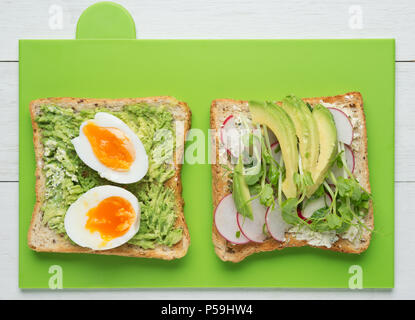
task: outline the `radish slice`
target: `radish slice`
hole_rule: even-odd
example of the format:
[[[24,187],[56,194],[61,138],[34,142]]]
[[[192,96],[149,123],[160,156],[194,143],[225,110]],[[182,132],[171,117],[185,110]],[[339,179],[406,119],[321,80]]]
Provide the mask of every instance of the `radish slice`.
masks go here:
[[[245,130],[241,128],[240,124],[236,122],[237,118],[231,115],[226,118],[221,127],[220,134],[221,141],[228,153],[236,158],[240,158],[239,157],[244,148],[242,141],[242,137]]]
[[[354,173],[355,167],[355,159],[354,154],[350,146],[346,145],[345,146],[345,153],[346,163],[348,166],[349,170],[353,173]]]
[[[214,216],[215,225],[220,235],[228,241],[235,244],[244,244],[250,242],[240,231],[237,221],[237,211],[231,193],[222,199],[216,208]],[[241,236],[237,237],[238,230],[240,235]]]
[[[231,129],[235,129],[237,128],[234,122],[235,119],[233,115],[231,115],[226,118],[221,126],[220,134],[220,138],[222,143],[225,144],[226,136],[227,131]]]
[[[260,243],[264,241],[267,237],[264,233],[265,216],[266,214],[267,208],[261,204],[258,198],[251,201],[253,213],[253,220],[250,219],[243,216],[238,213],[237,218],[238,225],[244,236],[250,240],[254,242]]]
[[[329,109],[333,116],[337,130],[338,137],[338,141],[342,142],[348,145],[351,145],[353,138],[353,127],[351,122],[347,115],[342,111],[336,108],[329,107],[328,109]]]
[[[330,205],[332,201],[329,195],[325,195],[317,199],[310,201],[307,202],[305,208],[303,208],[302,212],[302,216],[307,219],[308,219],[312,216],[315,211],[320,209],[326,206],[326,205]]]
[[[297,209],[297,213],[298,217],[305,221],[306,221],[309,223],[310,225],[311,221],[307,221],[307,220],[308,219],[304,217],[301,210],[300,206],[298,206]]]
[[[281,214],[281,210],[277,203],[276,203],[275,207],[272,211],[270,206],[269,208],[268,208],[266,213],[266,217],[265,218],[268,231],[272,237],[276,240],[281,242],[285,241],[285,233],[288,229],[290,225],[286,223],[283,219]]]
[[[352,150],[348,145],[344,145],[345,147],[345,155],[346,163],[349,169],[352,173],[354,173],[355,167],[355,161],[354,154]],[[338,164],[334,164],[332,170],[333,173],[335,177],[344,176],[344,168],[340,168],[336,165]],[[328,178],[329,182],[332,182],[330,178]]]
[[[228,153],[229,153],[238,158],[240,154],[240,147],[241,149],[240,141],[240,137],[239,126],[235,124],[235,118],[233,115],[229,115],[224,121],[221,127],[220,134],[221,141]]]
[[[239,158],[242,153],[244,162],[250,162],[253,155],[252,150],[248,145],[249,134],[253,133],[252,134],[257,137],[261,135],[260,131],[252,128],[247,129],[240,124],[240,120],[232,115],[231,115],[226,118],[221,127],[220,132],[220,137],[221,141],[229,155],[230,155],[237,159]],[[258,139],[255,139],[254,145],[256,150],[260,150],[261,145]]]
[[[276,142],[271,145],[271,147],[272,155],[275,160],[279,163],[280,163],[282,155],[281,150],[279,152],[275,153],[274,151],[275,149],[279,144],[280,143]]]

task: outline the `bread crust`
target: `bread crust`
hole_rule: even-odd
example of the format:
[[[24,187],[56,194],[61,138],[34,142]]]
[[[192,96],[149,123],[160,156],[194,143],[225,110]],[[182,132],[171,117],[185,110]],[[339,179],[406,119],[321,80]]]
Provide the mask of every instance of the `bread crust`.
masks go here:
[[[167,95],[158,97],[107,99],[73,98],[69,97],[40,99],[31,101],[29,105],[33,131],[33,139],[36,163],[36,200],[28,233],[28,246],[35,251],[42,252],[83,253],[136,257],[155,258],[170,260],[183,257],[187,252],[190,242],[190,237],[183,210],[184,202],[182,196],[181,169],[185,138],[191,124],[191,111],[187,104]],[[159,106],[163,104],[167,105],[175,120],[180,120],[184,122],[183,139],[177,139],[178,144],[174,154],[175,175],[164,184],[173,189],[175,196],[175,207],[177,211],[175,226],[183,228],[183,235],[181,240],[172,247],[158,245],[153,249],[144,249],[128,243],[116,248],[108,250],[94,250],[75,245],[42,223],[42,209],[46,180],[43,171],[43,146],[41,142],[41,133],[35,119],[40,106],[46,104],[53,104],[78,111],[86,108],[107,107],[114,110],[119,109],[126,105],[132,105],[138,103],[145,103],[150,105]]]
[[[269,238],[262,243],[258,243],[250,242],[246,244],[239,245],[235,245],[229,242],[221,236],[213,222],[212,235],[212,239],[216,253],[222,261],[240,262],[248,256],[258,252],[270,251],[283,249],[287,247],[294,247],[309,246],[322,249],[346,253],[351,253],[358,254],[363,252],[368,248],[371,238],[371,232],[364,231],[359,246],[356,247],[348,240],[341,238],[334,243],[330,249],[324,246],[312,246],[308,244],[306,240],[298,240],[291,234],[287,232],[285,236],[286,241],[282,242]],[[358,146],[358,151],[354,151],[356,164],[355,175],[363,187],[370,193],[369,171],[368,164],[366,121],[363,106],[363,100],[360,92],[350,92],[345,94],[333,96],[312,98],[304,98],[303,100],[313,106],[319,103],[328,104],[332,104],[343,111],[350,117],[357,119],[358,126],[354,128],[354,139],[352,145]],[[212,183],[213,203],[214,209],[223,197],[230,193],[229,184],[229,177],[220,164],[219,142],[219,135],[215,135],[213,138],[212,148],[217,149],[211,154],[215,155],[215,159],[212,159]],[[227,99],[219,99],[212,101],[210,113],[210,129],[219,129],[223,120],[233,112],[239,112],[246,115],[249,113],[247,101]],[[372,230],[374,225],[373,208],[372,201],[370,201],[368,214],[365,220],[366,225]]]

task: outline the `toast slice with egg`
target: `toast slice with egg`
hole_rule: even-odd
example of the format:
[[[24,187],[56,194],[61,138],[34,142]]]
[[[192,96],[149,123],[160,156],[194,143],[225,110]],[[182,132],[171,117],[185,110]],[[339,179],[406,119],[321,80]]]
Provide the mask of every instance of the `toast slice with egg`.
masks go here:
[[[33,131],[33,138],[36,162],[36,200],[28,233],[28,244],[31,249],[40,252],[86,253],[135,257],[156,258],[169,260],[183,257],[187,252],[190,242],[190,238],[183,211],[184,202],[182,196],[181,169],[185,138],[191,124],[191,112],[186,103],[179,101],[172,97],[162,96],[161,97],[110,99],[55,98],[40,99],[30,102],[30,109]],[[46,179],[43,168],[43,157],[44,147],[42,143],[42,133],[35,119],[42,105],[50,104],[65,108],[70,108],[77,112],[87,109],[104,107],[112,111],[120,110],[124,106],[144,103],[151,106],[166,106],[175,121],[181,121],[185,124],[176,134],[176,146],[173,165],[175,170],[174,175],[164,185],[174,190],[176,218],[175,226],[183,229],[181,240],[170,247],[157,244],[153,249],[144,249],[138,246],[127,243],[116,248],[105,250],[94,250],[76,245],[67,238],[51,229],[42,222],[43,213],[42,209],[45,193]]]
[[[305,240],[296,239],[291,233],[285,232],[285,242],[276,241],[271,236],[261,243],[249,242],[245,244],[233,244],[222,237],[213,222],[212,238],[215,251],[219,258],[224,261],[239,262],[248,256],[258,252],[278,250],[288,247],[310,246],[335,251],[347,253],[361,253],[368,248],[371,238],[371,231],[364,230],[357,243],[341,238],[332,244],[330,248],[323,246],[312,246]],[[369,172],[368,165],[366,124],[362,95],[358,92],[351,92],[341,95],[326,97],[308,98],[302,99],[311,105],[321,104],[337,108],[344,112],[352,123],[354,136],[352,146],[355,159],[355,167],[354,174],[361,186],[370,192]],[[231,115],[243,115],[250,117],[249,112],[248,101],[244,101],[228,99],[219,99],[212,102],[210,113],[210,128],[215,129],[216,135],[212,137],[213,158],[212,163],[212,181],[213,205],[215,209],[220,201],[227,195],[231,193],[231,178],[228,171],[223,167],[222,163],[227,163],[227,167],[231,166],[226,152],[220,152],[220,136],[219,131],[225,120]],[[363,222],[372,230],[374,222],[372,201],[370,201],[368,213]]]

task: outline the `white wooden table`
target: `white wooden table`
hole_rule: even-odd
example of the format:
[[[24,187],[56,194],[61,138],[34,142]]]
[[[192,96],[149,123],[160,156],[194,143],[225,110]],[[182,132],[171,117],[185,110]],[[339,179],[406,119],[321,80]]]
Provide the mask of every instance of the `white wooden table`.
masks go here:
[[[164,289],[57,291],[41,290],[22,291],[18,289],[18,39],[73,39],[76,22],[82,11],[96,1],[68,0],[24,0],[18,1],[0,0],[0,229],[0,299],[62,298],[185,299],[276,299],[373,298],[415,299],[415,207],[412,202],[415,198],[415,86],[415,2],[411,0],[345,1],[322,1],[223,0],[163,0],[117,1],[129,10],[135,20],[138,38],[149,39],[170,39],[295,38],[396,38],[396,87],[395,222],[395,290],[312,290],[276,289]]]

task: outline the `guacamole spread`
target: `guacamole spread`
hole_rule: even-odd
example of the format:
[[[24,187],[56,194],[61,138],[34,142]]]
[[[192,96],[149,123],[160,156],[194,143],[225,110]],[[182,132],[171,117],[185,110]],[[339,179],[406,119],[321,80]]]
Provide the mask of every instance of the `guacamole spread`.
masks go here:
[[[85,165],[77,155],[73,146],[71,140],[79,135],[79,129],[82,122],[93,118],[97,112],[107,112],[123,120],[137,135],[143,143],[149,158],[149,169],[145,177],[140,182],[119,186],[127,189],[137,197],[140,204],[141,211],[140,230],[128,243],[147,249],[153,248],[158,244],[171,246],[181,240],[183,230],[175,227],[176,216],[174,191],[163,184],[174,175],[174,167],[166,161],[160,161],[160,156],[167,158],[172,155],[174,145],[166,142],[166,134],[157,136],[159,132],[170,132],[174,138],[173,121],[172,114],[164,107],[155,107],[144,104],[124,106],[120,111],[111,111],[105,108],[84,109],[78,112],[70,108],[64,108],[53,105],[43,105],[35,120],[40,128],[42,144],[44,148],[43,157],[43,169],[46,179],[46,188],[43,201],[43,222],[51,229],[67,237],[64,225],[65,214],[70,205],[81,195],[92,188],[100,185],[115,184],[100,177],[98,173]]]

